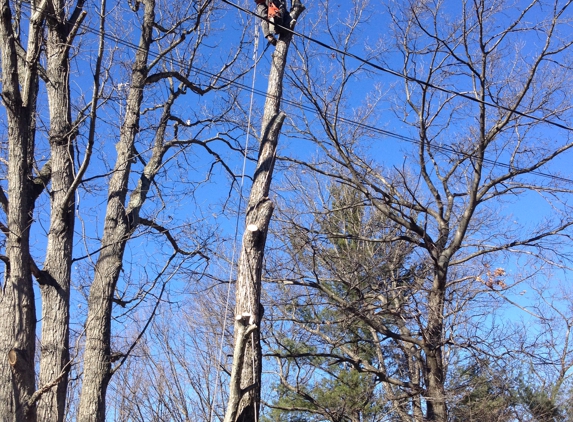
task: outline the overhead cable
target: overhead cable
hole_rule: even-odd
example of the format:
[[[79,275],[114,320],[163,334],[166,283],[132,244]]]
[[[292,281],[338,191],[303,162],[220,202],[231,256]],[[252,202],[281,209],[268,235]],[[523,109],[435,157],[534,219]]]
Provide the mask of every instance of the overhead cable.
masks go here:
[[[533,120],[555,126],[569,131],[573,131],[569,126],[513,110],[509,108],[483,101],[465,94],[434,85],[389,69],[382,67],[351,53],[343,51],[313,38],[283,27],[294,34],[324,47],[332,51],[348,56],[384,72],[418,83],[423,84],[437,90],[455,95],[495,108],[502,109]],[[335,118],[341,122],[395,139],[418,145],[423,141],[408,136],[346,118],[326,113],[325,117]],[[191,65],[190,69],[199,75],[215,78],[247,92],[266,98],[273,95],[242,83]],[[105,38],[134,50],[139,50],[139,46],[122,38],[101,31],[86,25],[82,25],[85,30],[95,35],[101,35]],[[433,148],[445,154],[455,154],[469,159],[476,158],[474,154],[466,152],[458,151],[449,146],[432,144]],[[572,179],[534,170],[527,173],[568,183],[573,183]],[[483,157],[483,162],[495,166],[513,170],[517,173],[524,169]],[[314,114],[319,114],[313,107],[282,98],[282,102]],[[257,14],[227,0],[222,1],[242,11],[261,19]],[[183,61],[165,57],[165,61],[183,67],[189,65]],[[148,56],[157,58],[161,54],[151,51]],[[32,9],[31,5],[23,3],[23,8]]]

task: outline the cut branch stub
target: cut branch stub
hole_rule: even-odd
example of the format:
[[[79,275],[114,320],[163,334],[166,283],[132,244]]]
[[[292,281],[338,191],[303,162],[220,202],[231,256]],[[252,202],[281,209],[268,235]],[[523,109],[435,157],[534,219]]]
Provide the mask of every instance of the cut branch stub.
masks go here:
[[[236,308],[234,361],[231,378],[228,404],[224,422],[250,422],[258,419],[260,407],[260,396],[262,365],[262,355],[260,341],[260,332],[256,330],[260,323],[263,309],[260,302],[262,273],[265,243],[274,205],[269,196],[270,186],[273,173],[279,136],[286,114],[280,110],[280,102],[282,97],[284,73],[288,49],[293,34],[285,31],[281,36],[274,52],[268,82],[267,95],[261,127],[259,153],[246,212],[246,225],[238,268],[236,291]],[[300,1],[295,0],[291,12],[291,18],[297,19],[303,9]],[[245,318],[245,312],[249,312],[249,325]],[[249,362],[249,367],[242,365],[245,360]],[[252,344],[246,340],[251,337]]]
[[[16,350],[15,349],[11,349],[8,353],[8,359],[10,364],[13,368],[16,366],[18,359],[18,354]]]

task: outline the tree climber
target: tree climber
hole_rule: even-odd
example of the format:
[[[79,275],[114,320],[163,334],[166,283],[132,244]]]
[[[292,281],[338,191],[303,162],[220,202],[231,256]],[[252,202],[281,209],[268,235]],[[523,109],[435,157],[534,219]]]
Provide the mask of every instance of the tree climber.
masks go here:
[[[280,26],[287,26],[288,20],[290,16],[286,11],[285,3],[281,0],[255,0],[257,4],[257,13],[261,18],[261,24],[264,36],[271,45],[276,45],[277,41],[273,34],[280,34]]]

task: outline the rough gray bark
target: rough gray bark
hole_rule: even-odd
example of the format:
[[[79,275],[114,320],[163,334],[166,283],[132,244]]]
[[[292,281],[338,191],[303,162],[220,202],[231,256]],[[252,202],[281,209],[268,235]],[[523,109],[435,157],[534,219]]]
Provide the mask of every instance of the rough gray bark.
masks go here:
[[[249,422],[258,420],[260,405],[262,358],[260,342],[260,327],[262,314],[260,300],[262,267],[267,233],[274,206],[268,196],[274,168],[277,144],[280,131],[286,115],[280,109],[283,87],[283,79],[289,45],[292,39],[292,33],[284,30],[280,37],[273,55],[261,128],[259,155],[246,212],[246,230],[243,237],[241,253],[239,259],[236,289],[235,324],[235,346],[229,399],[224,422]],[[291,17],[297,20],[304,8],[300,2],[296,0],[292,3]],[[244,339],[245,332],[250,332],[250,339]],[[249,320],[246,328],[245,319]]]
[[[447,279],[447,272],[437,268],[433,287],[429,295],[429,301],[428,306],[429,310],[428,323],[426,328],[427,338],[423,346],[427,369],[426,377],[427,393],[426,403],[427,407],[426,417],[430,420],[443,421],[447,421],[447,409],[445,389],[445,373],[443,357],[444,305],[445,288]]]
[[[151,69],[159,65],[163,56],[183,42],[188,34],[197,30],[197,43],[191,48],[198,49],[204,35],[199,25],[211,11],[209,1],[200,3],[189,27],[184,27],[189,16],[172,24],[171,31],[179,33],[163,51],[149,63],[150,46],[159,40],[153,38],[153,32],[156,27],[156,0],[147,0],[140,3],[144,8],[139,45],[132,68],[125,115],[116,147],[117,155],[115,166],[108,187],[108,199],[100,253],[96,263],[88,300],[88,314],[85,326],[84,372],[78,417],[82,421],[105,421],[105,398],[108,384],[114,371],[111,366],[111,328],[112,308],[116,286],[123,264],[124,250],[129,239],[140,224],[148,225],[166,236],[175,253],[190,256],[201,254],[201,250],[189,252],[181,249],[167,230],[154,222],[141,218],[140,213],[158,173],[162,168],[165,154],[172,148],[194,144],[207,145],[196,139],[166,141],[169,125],[180,120],[172,111],[175,101],[189,89],[195,93],[203,94],[215,88],[212,84],[203,89],[190,82],[184,72],[192,67],[193,59],[189,63],[189,68],[181,72],[173,71],[150,74]],[[144,167],[136,186],[130,191],[128,186],[132,163],[136,160],[136,141],[146,86],[168,79],[170,83],[169,94],[163,105],[160,120],[155,128],[151,156]],[[175,87],[174,80],[180,81]]]
[[[128,189],[128,182],[134,151],[134,144],[139,124],[140,111],[148,70],[147,62],[152,38],[152,32],[155,21],[155,0],[147,0],[143,2],[144,12],[139,48],[133,65],[125,119],[121,129],[119,141],[116,146],[117,154],[116,163],[108,187],[108,201],[101,245],[102,249],[95,266],[94,277],[90,290],[88,302],[88,314],[85,328],[84,375],[77,420],[88,421],[105,421],[105,395],[111,375],[111,315],[113,295],[122,265],[124,249],[133,227],[129,220],[125,205]]]
[[[35,124],[35,103],[38,83],[36,63],[33,59],[39,53],[39,38],[43,13],[39,10],[31,19],[28,46],[28,60],[22,67],[24,73],[19,73],[18,52],[18,41],[12,25],[12,15],[8,0],[3,0],[0,4],[0,42],[2,74],[2,99],[5,105],[8,127],[8,196],[1,194],[2,206],[6,214],[7,226],[2,229],[6,238],[5,277],[0,296],[0,421],[35,421],[35,408],[32,398],[35,388],[34,358],[36,317],[31,269],[32,263],[29,252],[29,232],[36,191],[32,171]]]
[[[7,122],[10,129],[9,145],[8,196],[3,203],[8,223],[5,232],[7,239],[6,277],[2,299],[3,315],[12,315],[14,319],[3,317],[0,331],[2,349],[10,348],[6,362],[12,366],[11,375],[2,364],[0,414],[6,420],[33,420],[62,421],[64,416],[67,381],[69,322],[69,293],[73,230],[73,193],[69,192],[74,178],[72,142],[75,137],[71,120],[69,90],[69,51],[82,18],[82,0],[69,19],[65,20],[63,4],[50,4],[43,2],[33,5],[28,34],[27,51],[22,48],[19,29],[20,16],[12,16],[9,2],[2,3],[2,49],[3,97],[7,112]],[[30,257],[29,244],[29,232],[35,200],[51,181],[51,219],[44,269],[40,270]],[[50,158],[37,177],[33,177],[36,100],[40,73],[48,78],[47,88],[50,123]],[[35,392],[35,375],[34,360],[36,321],[32,274],[39,283],[42,294],[42,344],[41,367],[39,376],[40,388]],[[41,69],[39,62],[42,30],[46,16],[49,22],[46,42],[47,70]]]
[[[80,12],[84,3],[80,1],[70,21],[66,21],[63,2],[55,2],[53,14],[47,14],[48,32],[46,44],[47,61],[46,74],[50,83],[46,84],[49,105],[50,125],[49,137],[51,157],[50,162],[52,173],[50,192],[51,207],[50,228],[43,271],[39,280],[42,298],[42,326],[39,382],[40,386],[50,385],[58,380],[57,384],[43,394],[38,403],[38,421],[63,421],[66,404],[66,398],[69,363],[69,304],[74,227],[74,158],[73,144],[75,137],[75,130],[72,123],[69,81],[69,69],[70,65],[69,50],[78,26],[84,15]]]
[[[0,203],[6,216],[0,227],[5,238],[0,245],[6,252],[0,256],[5,275],[0,294],[0,374],[0,421],[63,421],[66,408],[67,373],[71,365],[69,353],[69,303],[74,224],[74,197],[89,164],[95,137],[98,100],[105,92],[100,86],[107,77],[100,72],[102,67],[105,7],[102,0],[99,53],[95,59],[93,101],[80,110],[77,122],[72,120],[71,105],[75,102],[70,92],[70,50],[85,15],[83,0],[78,0],[74,8],[62,1],[12,2],[6,0],[1,3],[0,29],[2,77],[2,98],[7,114],[4,124],[8,128],[7,157],[2,157],[8,169],[4,175],[7,186],[0,186]],[[80,420],[104,419],[105,394],[111,371],[109,354],[111,306],[126,243],[139,223],[139,213],[156,175],[162,167],[164,155],[172,146],[184,150],[186,145],[199,144],[215,155],[205,142],[195,140],[166,142],[166,127],[170,121],[176,137],[178,124],[186,124],[170,112],[174,99],[188,90],[201,94],[217,88],[218,76],[214,76],[211,84],[202,90],[187,79],[196,53],[207,33],[208,24],[203,24],[203,17],[212,11],[209,0],[180,8],[181,18],[166,29],[155,22],[155,1],[138,2],[133,8],[143,5],[142,38],[132,71],[126,115],[117,146],[118,158],[109,189],[109,201],[102,247],[90,294],[84,374],[85,386],[80,405]],[[170,100],[166,101],[162,119],[154,129],[158,141],[126,208],[127,182],[135,152],[134,143],[139,131],[139,115],[145,86],[166,79]],[[44,190],[50,191],[50,221],[43,269],[31,259],[29,235],[35,201]],[[34,146],[36,103],[39,76],[45,80],[48,103],[49,127],[47,134],[51,155],[45,166],[34,175]],[[195,40],[182,46],[191,46],[190,64],[181,71],[159,72],[149,77],[148,73],[199,27]],[[40,366],[39,373],[35,374],[36,314],[32,276],[39,283],[42,299],[42,325]],[[81,146],[74,145],[77,134],[89,119],[83,162],[77,167],[73,161]],[[177,254],[192,256],[198,253],[181,250],[167,230],[151,222],[150,226],[166,236]],[[156,40],[160,53],[147,63],[153,29],[160,35]],[[26,18],[27,7],[32,10],[28,32],[20,38],[20,22]],[[219,71],[219,77],[241,57],[238,51]],[[20,44],[27,39],[27,48]],[[36,376],[40,387],[35,389]]]

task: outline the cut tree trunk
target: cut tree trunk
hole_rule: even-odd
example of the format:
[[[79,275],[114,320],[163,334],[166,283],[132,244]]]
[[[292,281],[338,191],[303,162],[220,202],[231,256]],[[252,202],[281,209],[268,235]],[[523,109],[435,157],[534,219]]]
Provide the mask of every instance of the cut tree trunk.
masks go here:
[[[280,109],[283,87],[283,78],[286,65],[288,50],[293,34],[284,30],[273,54],[263,118],[261,129],[259,155],[246,212],[246,229],[243,237],[241,253],[239,258],[236,291],[235,322],[234,330],[235,334],[233,364],[225,422],[252,422],[259,419],[262,365],[262,357],[260,341],[261,309],[260,299],[261,293],[261,281],[264,252],[269,225],[274,207],[269,197],[270,187],[274,168],[278,138],[286,115]],[[297,20],[305,8],[297,1],[293,1],[291,16]]]

